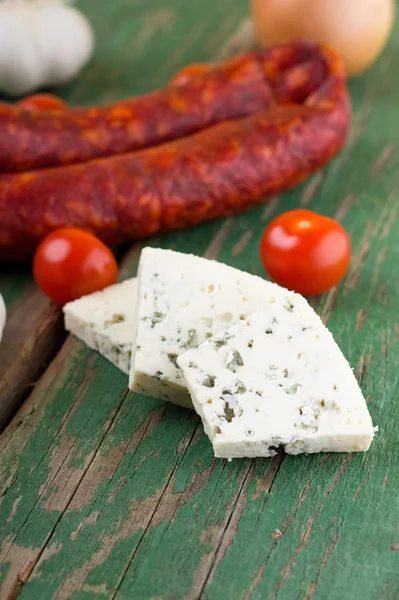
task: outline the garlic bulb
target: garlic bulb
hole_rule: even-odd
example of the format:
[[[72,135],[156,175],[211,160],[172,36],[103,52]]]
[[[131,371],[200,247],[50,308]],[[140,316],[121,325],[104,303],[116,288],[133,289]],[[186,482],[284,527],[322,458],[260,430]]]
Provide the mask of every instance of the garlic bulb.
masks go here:
[[[6,320],[6,309],[2,295],[0,293],[0,342],[2,338],[2,335]]]
[[[0,91],[12,95],[20,95],[29,93],[43,86],[54,86],[67,82],[81,69],[91,56],[94,43],[93,31],[87,19],[75,8],[59,0],[1,0],[0,5]]]

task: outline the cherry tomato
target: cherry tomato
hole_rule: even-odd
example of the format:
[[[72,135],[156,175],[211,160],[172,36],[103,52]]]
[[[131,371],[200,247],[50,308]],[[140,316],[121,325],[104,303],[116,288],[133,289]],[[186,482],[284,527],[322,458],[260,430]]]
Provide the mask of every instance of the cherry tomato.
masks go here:
[[[43,93],[29,96],[19,101],[17,105],[26,109],[31,110],[58,111],[65,110],[68,106],[65,102],[56,96],[51,94],[45,94]]]
[[[171,80],[170,83],[171,86],[183,86],[193,79],[210,71],[212,68],[211,66],[204,63],[195,64],[189,65],[180,70]]]
[[[63,305],[68,302],[95,291],[100,290],[114,283],[117,278],[117,263],[110,249],[92,234],[77,228],[61,228],[49,234],[41,243],[35,253],[33,264],[33,272],[37,284],[46,295],[59,305]]]
[[[279,216],[270,223],[264,232],[261,243],[261,257],[265,268],[271,278],[281,285],[304,295],[319,295],[339,283],[347,271],[350,263],[351,253],[351,245],[349,236],[343,227],[337,222],[332,219],[304,209],[300,209],[287,212]]]

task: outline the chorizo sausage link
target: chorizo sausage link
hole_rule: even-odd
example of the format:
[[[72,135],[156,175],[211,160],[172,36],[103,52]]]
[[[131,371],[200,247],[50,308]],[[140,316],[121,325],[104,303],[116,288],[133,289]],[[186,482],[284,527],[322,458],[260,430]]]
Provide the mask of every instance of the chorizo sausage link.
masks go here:
[[[152,234],[195,225],[213,219],[235,214],[254,206],[275,194],[292,187],[329,161],[339,150],[345,141],[350,120],[350,104],[339,60],[332,51],[324,48],[320,51],[328,67],[328,74],[318,89],[312,92],[302,104],[281,105],[263,113],[220,124],[195,135],[136,153],[106,158],[80,164],[22,174],[0,176],[0,259],[23,259],[30,256],[41,239],[51,231],[61,226],[78,226],[92,231],[107,243],[114,244],[147,236]]]
[[[60,112],[33,111],[0,103],[0,172],[16,172],[82,162],[87,160],[129,152],[151,147],[195,133],[220,122],[245,116],[270,108],[275,102],[298,101],[311,89],[316,89],[324,76],[323,64],[318,47],[305,43],[296,43],[257,53],[252,53],[227,61],[182,87],[171,87],[142,96],[102,107],[68,109]]]

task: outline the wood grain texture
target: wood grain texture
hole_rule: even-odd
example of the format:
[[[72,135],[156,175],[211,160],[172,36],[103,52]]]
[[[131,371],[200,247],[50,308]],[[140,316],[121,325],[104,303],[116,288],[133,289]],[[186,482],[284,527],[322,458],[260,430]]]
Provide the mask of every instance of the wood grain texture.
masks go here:
[[[56,353],[66,336],[60,309],[45,299],[36,287],[30,285],[14,304],[8,316],[6,327],[0,350],[0,433],[14,415],[17,409],[29,393]]]
[[[282,453],[271,460],[216,461],[197,417],[186,410],[126,392],[126,377],[74,339],[68,339],[0,440],[0,596],[32,599],[69,598],[73,600],[115,599],[167,599],[386,600],[399,599],[399,456],[397,439],[399,371],[399,319],[397,314],[399,243],[398,201],[399,151],[397,142],[399,82],[397,78],[399,27],[378,66],[351,85],[355,113],[351,137],[343,153],[321,174],[291,192],[243,216],[150,240],[150,244],[204,255],[262,275],[257,249],[265,223],[278,213],[301,204],[340,219],[353,238],[353,266],[343,284],[313,304],[327,322],[358,375],[379,432],[368,454],[285,457]],[[65,88],[65,96],[77,102],[97,101],[109,94],[116,98],[162,84],[185,62],[213,59],[245,31],[245,5],[232,0],[199,3],[191,0],[151,1],[115,0],[108,4],[87,0],[81,4],[92,17],[99,39],[95,60],[79,80]],[[125,258],[123,275],[135,274],[140,247],[136,245]],[[18,303],[29,283],[10,278],[9,298]]]

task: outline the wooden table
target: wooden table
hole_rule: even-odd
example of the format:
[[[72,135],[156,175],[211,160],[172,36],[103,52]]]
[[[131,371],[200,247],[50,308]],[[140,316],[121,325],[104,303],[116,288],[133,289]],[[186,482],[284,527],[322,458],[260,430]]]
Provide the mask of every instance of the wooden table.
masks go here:
[[[0,598],[95,600],[109,598],[155,599],[370,600],[397,600],[399,596],[399,380],[399,149],[399,31],[398,27],[382,59],[368,74],[350,84],[354,108],[353,126],[347,147],[329,167],[297,189],[242,216],[150,240],[151,244],[215,258],[251,272],[263,274],[257,252],[262,230],[271,217],[293,207],[306,206],[339,219],[350,232],[353,242],[353,263],[345,282],[314,304],[335,335],[355,370],[380,430],[368,454],[288,457],[281,454],[271,460],[215,460],[196,414],[167,404],[127,393],[127,377],[72,337],[65,338],[59,312],[33,287],[29,266],[1,267],[0,287],[9,308],[7,329],[0,350],[0,414],[3,427],[24,400],[0,439]],[[245,3],[237,0],[111,0],[86,0],[81,3],[97,31],[97,48],[93,62],[75,82],[64,88],[61,95],[74,104],[107,101],[162,86],[186,62],[218,59],[251,45]],[[141,245],[135,244],[122,259],[121,277],[134,274]]]

